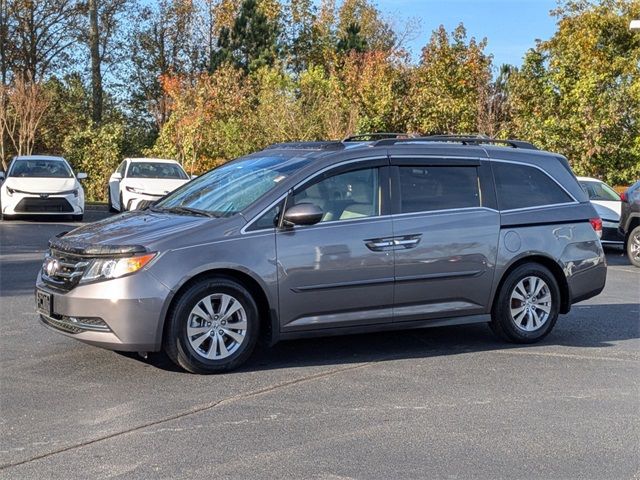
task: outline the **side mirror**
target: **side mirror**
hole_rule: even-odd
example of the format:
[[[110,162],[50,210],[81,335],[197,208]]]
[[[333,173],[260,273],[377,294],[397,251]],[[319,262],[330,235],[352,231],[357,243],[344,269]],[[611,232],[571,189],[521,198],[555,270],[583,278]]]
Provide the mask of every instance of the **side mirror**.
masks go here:
[[[321,221],[323,216],[323,212],[321,208],[314,204],[308,203],[301,203],[288,208],[284,214],[283,222],[284,226],[291,227],[297,225],[313,225]]]
[[[77,173],[76,178],[79,180],[83,180],[87,178],[87,174],[83,172],[79,172],[81,173]]]
[[[2,180],[3,182],[5,178],[5,174],[4,172],[0,172],[0,183]]]
[[[121,180],[122,178],[122,174],[118,173],[120,172],[116,172],[111,175],[111,180]]]

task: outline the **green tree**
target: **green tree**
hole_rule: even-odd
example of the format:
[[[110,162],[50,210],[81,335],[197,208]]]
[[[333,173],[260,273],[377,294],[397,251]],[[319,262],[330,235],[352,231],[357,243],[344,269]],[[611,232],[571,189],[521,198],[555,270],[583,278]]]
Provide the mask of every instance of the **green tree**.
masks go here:
[[[338,51],[343,52],[349,52],[354,51],[361,54],[367,50],[367,40],[360,34],[361,29],[359,24],[354,22],[348,25],[342,37],[338,40],[337,47]]]
[[[254,71],[264,66],[272,66],[277,59],[280,51],[279,38],[280,30],[277,19],[270,19],[264,11],[259,6],[256,0],[244,0],[231,30],[225,28],[221,30],[218,42],[218,51],[215,55],[216,59],[213,66],[218,67],[225,61],[232,59],[235,65],[241,68],[246,72]]]
[[[508,87],[512,114],[509,134],[532,140],[540,146],[567,155],[576,173],[600,177],[612,183],[632,182],[640,175],[640,35],[628,30],[629,20],[640,17],[640,1],[604,0],[595,4],[585,0],[564,2],[554,13],[558,20],[558,29],[551,39],[540,43],[526,55],[522,69],[511,76]]]
[[[465,133],[482,131],[482,113],[486,107],[487,91],[491,77],[491,57],[484,53],[486,39],[478,42],[472,37],[467,43],[465,27],[461,24],[452,33],[450,37],[443,26],[434,32],[429,42],[423,49],[420,65],[413,72],[407,105],[408,129],[425,133]]]
[[[75,171],[87,172],[88,178],[83,183],[87,200],[92,201],[105,201],[109,176],[122,160],[125,130],[122,124],[116,123],[104,123],[95,129],[90,125],[84,128],[74,130],[67,135],[63,143],[63,152],[66,159],[70,161]]]

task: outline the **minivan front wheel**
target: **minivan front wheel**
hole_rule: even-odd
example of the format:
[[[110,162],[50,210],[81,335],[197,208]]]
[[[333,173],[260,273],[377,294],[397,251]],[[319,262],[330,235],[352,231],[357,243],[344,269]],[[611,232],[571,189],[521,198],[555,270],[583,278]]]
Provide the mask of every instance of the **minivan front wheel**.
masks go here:
[[[219,373],[236,368],[248,358],[254,349],[258,334],[258,309],[250,293],[240,284],[230,279],[222,278],[208,278],[200,281],[191,286],[177,301],[169,316],[164,342],[164,350],[172,360],[186,370],[195,373]]]
[[[544,266],[532,263],[521,265],[511,272],[503,283],[493,307],[491,326],[495,333],[509,341],[517,343],[531,343],[540,340],[552,330],[558,317],[560,298],[560,291],[556,280],[552,273]]]

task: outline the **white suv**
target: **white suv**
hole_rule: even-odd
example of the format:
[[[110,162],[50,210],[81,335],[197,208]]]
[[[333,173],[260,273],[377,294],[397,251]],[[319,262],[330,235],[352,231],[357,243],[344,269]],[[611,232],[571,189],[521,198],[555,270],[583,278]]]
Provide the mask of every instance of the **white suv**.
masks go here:
[[[0,206],[3,219],[10,219],[17,215],[71,215],[77,222],[82,220],[85,206],[84,191],[79,181],[87,177],[85,173],[74,174],[68,162],[62,157],[35,155],[15,157],[8,170],[6,179],[0,188]]]
[[[190,178],[179,163],[174,160],[150,158],[125,158],[109,179],[108,198],[110,210],[117,211],[135,210],[142,201],[155,201],[179,187],[188,182]]]

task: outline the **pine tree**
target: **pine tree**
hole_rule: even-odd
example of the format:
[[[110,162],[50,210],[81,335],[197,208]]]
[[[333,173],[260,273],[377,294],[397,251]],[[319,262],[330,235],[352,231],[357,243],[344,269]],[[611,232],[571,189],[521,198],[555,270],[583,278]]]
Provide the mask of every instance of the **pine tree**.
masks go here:
[[[218,50],[214,55],[212,65],[216,68],[225,62],[231,60],[237,66],[248,72],[253,71],[261,67],[273,65],[279,53],[279,27],[276,21],[270,21],[265,14],[259,7],[256,0],[244,0],[230,32],[222,28],[218,42]]]
[[[347,27],[344,35],[338,40],[337,47],[338,51],[343,52],[349,52],[354,51],[360,53],[367,51],[367,41],[361,34],[361,26],[357,23],[350,23]]]

